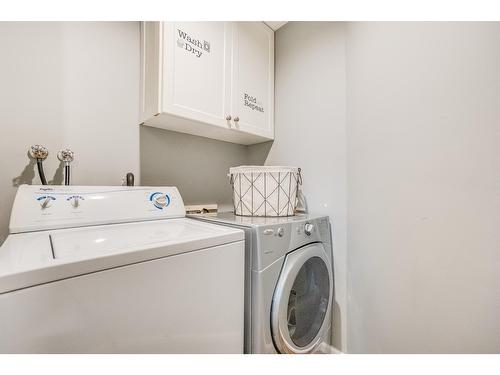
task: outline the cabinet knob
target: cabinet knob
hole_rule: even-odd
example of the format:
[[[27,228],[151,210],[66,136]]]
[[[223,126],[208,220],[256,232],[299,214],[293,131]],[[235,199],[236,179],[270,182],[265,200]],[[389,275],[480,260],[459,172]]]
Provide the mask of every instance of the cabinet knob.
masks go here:
[[[239,121],[239,117],[235,117],[234,120],[234,122],[238,122]]]
[[[227,115],[226,118],[227,121],[230,121],[232,117],[230,116],[232,115]]]

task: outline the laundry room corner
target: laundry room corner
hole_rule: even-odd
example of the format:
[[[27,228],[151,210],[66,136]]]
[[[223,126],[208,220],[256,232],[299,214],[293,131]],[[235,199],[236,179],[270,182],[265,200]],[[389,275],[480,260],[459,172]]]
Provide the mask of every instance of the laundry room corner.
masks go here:
[[[272,144],[256,145],[250,146],[250,155],[258,160],[267,154],[264,165],[296,165],[301,167],[303,175],[303,192],[305,196],[308,211],[329,216],[332,226],[335,292],[333,331],[332,343],[336,348],[346,351],[347,345],[347,309],[346,278],[347,274],[346,189],[346,77],[345,54],[345,24],[341,22],[289,22],[276,31],[275,36],[275,139]]]
[[[5,5],[0,16],[0,363],[16,354],[40,356],[17,357],[30,374],[39,371],[57,375],[47,357],[62,368],[88,374],[95,359],[97,373],[115,360],[121,373],[166,372],[210,373],[234,364],[229,373],[262,371],[304,375],[321,368],[343,374],[343,364],[352,365],[352,374],[444,371],[498,375],[500,364],[500,16],[476,1],[468,8],[450,0],[429,0],[428,10],[421,1],[414,5],[346,2],[354,9],[343,13],[340,4],[282,4],[263,1],[241,4],[198,0],[128,4],[76,2],[56,5],[24,0],[12,16]]]

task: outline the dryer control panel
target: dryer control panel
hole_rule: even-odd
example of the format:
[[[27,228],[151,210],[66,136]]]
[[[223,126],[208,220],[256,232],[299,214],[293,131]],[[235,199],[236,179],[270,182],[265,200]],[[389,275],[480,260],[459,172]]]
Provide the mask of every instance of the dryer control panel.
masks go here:
[[[297,216],[295,217],[278,219],[279,224],[268,224],[258,227],[256,236],[257,250],[253,254],[252,266],[254,270],[261,270],[288,253],[308,244],[316,242],[323,242],[325,246],[330,246],[331,239],[329,220],[327,216],[310,218]]]
[[[79,186],[21,185],[18,189],[12,211],[9,228],[11,233],[18,233],[52,229],[58,229],[85,226],[121,223],[168,218],[185,217],[185,209],[183,201],[176,187],[146,187],[136,186],[132,187],[114,186]]]

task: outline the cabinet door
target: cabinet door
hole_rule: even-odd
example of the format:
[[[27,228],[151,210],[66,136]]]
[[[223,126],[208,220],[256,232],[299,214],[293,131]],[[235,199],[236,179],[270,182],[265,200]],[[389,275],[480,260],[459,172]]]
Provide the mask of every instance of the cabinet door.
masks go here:
[[[162,111],[186,118],[218,126],[229,127],[225,111],[229,106],[229,68],[231,52],[230,33],[231,24],[223,22],[164,22],[163,27],[163,48]]]
[[[270,139],[274,138],[274,33],[268,26],[261,22],[234,22],[233,27],[233,51],[232,74],[231,114],[234,119],[239,120],[233,122],[235,127],[246,132],[259,135]]]
[[[140,121],[143,122],[161,112],[159,94],[160,76],[160,28],[161,30],[160,22],[141,22],[141,91],[140,114]]]

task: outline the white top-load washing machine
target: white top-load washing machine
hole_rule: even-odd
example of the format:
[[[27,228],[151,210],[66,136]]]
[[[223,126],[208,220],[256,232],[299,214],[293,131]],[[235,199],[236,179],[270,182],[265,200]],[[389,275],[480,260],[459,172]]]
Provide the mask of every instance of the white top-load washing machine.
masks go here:
[[[214,225],[186,218],[182,199],[176,187],[112,187],[34,186],[19,186],[11,214],[10,234],[0,249],[0,353],[241,353],[243,349],[244,257],[244,234],[242,230]]]
[[[324,352],[323,346],[329,347],[332,333],[332,303],[334,295],[333,274],[333,262],[330,221],[326,216],[299,215],[287,217],[251,217],[237,216],[232,213],[213,213],[189,216],[207,222],[211,222],[227,227],[240,228],[245,230],[246,251],[245,300],[245,353],[305,353]]]

